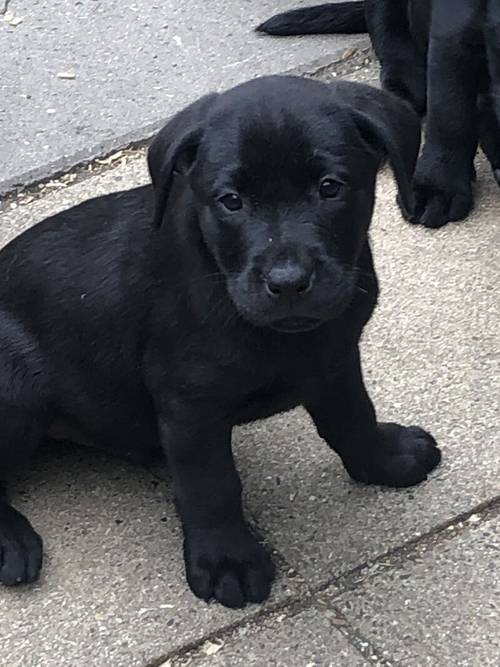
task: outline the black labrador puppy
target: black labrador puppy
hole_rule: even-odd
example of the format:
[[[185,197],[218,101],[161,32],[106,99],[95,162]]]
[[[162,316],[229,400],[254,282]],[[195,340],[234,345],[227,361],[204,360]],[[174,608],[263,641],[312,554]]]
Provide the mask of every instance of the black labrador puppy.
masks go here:
[[[402,202],[411,209],[411,178],[419,147],[419,119],[403,102],[388,93],[353,83],[328,84],[291,77],[267,77],[250,82],[223,93],[206,96],[176,115],[157,136],[148,155],[153,185],[92,199],[40,222],[1,250],[0,351],[1,471],[29,459],[46,433],[62,425],[104,449],[142,461],[160,449],[168,456],[185,537],[184,555],[188,582],[196,596],[232,607],[266,599],[274,576],[271,559],[244,522],[240,483],[231,452],[232,426],[305,405],[323,438],[341,458],[349,474],[359,482],[404,487],[422,482],[441,459],[433,437],[420,428],[378,422],[363,382],[357,343],[377,301],[377,285],[367,233],[374,205],[376,174],[387,157],[393,168]],[[35,580],[42,563],[42,542],[28,521],[5,500],[0,501],[0,580],[8,585]]]
[[[416,172],[414,183],[416,206],[412,221],[433,228],[440,227],[449,221],[462,219],[468,215],[473,205],[472,185],[475,175],[473,163],[479,141],[491,165],[495,177],[500,186],[500,0],[365,0],[361,2],[346,2],[308,7],[277,15],[258,27],[259,31],[275,35],[352,32],[369,32],[375,52],[381,64],[381,78],[383,86],[409,102],[420,115],[427,113],[426,141]]]

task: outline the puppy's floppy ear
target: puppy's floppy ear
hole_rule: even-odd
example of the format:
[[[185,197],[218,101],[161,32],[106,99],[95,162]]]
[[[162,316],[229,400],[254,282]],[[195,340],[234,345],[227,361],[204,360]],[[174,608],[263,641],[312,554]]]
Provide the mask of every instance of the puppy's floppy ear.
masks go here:
[[[213,104],[218,95],[214,93],[206,96],[193,103],[174,116],[156,136],[148,151],[148,166],[155,194],[155,209],[154,220],[155,226],[161,226],[165,209],[172,184],[174,172],[186,172],[195,160],[198,146],[203,134],[203,123],[210,108]]]
[[[421,137],[420,119],[410,106],[393,94],[365,85],[340,82],[336,86],[339,101],[346,102],[352,111],[354,120],[363,139],[367,146],[380,160],[381,165],[388,158],[397,183],[399,194],[398,199],[404,216],[409,218],[414,208],[412,181],[419,152]]]

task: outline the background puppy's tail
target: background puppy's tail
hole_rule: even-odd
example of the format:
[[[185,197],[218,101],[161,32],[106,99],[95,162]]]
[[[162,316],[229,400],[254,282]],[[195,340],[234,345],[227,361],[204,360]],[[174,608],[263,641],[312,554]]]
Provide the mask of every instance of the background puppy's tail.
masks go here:
[[[358,33],[367,32],[364,8],[364,1],[350,1],[352,2],[329,3],[290,11],[275,15],[257,27],[256,31],[278,36],[299,35],[309,34]]]

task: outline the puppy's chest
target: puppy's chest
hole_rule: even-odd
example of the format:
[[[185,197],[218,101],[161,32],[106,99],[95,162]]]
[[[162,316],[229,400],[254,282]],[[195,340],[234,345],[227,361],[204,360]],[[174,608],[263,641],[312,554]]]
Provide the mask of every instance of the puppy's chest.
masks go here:
[[[217,414],[235,424],[261,419],[308,402],[338,360],[345,356],[340,352],[345,346],[345,341],[328,336],[325,341],[321,335],[302,339],[260,341],[240,339],[237,345],[234,340],[218,341],[210,345],[191,345],[174,365],[168,365],[169,371],[157,374],[151,384],[154,391],[170,395],[182,395],[182,400],[209,405],[212,413]],[[152,368],[163,369],[164,364],[155,364]]]
[[[238,424],[265,418],[277,413],[287,411],[307,401],[308,397],[312,394],[317,383],[321,381],[321,371],[320,367],[310,363],[295,363],[291,361],[288,367],[275,367],[271,365],[260,373],[254,368],[252,373],[240,375],[239,382],[234,383],[234,392],[228,398],[227,408],[230,419],[234,424]]]
[[[231,401],[228,410],[230,421],[235,424],[240,424],[256,420],[265,418],[277,413],[289,410],[301,403],[301,395],[297,390],[278,381],[241,395]]]

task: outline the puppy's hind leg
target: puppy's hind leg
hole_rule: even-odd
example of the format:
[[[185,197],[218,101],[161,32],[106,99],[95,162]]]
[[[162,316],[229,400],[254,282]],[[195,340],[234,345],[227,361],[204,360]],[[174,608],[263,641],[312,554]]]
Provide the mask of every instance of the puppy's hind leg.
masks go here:
[[[42,365],[36,347],[19,325],[0,313],[0,477],[7,475],[10,470],[29,460],[46,431],[47,421],[47,402],[44,398]],[[33,581],[39,573],[42,562],[42,541],[27,519],[9,504],[0,487],[0,583],[11,585]]]
[[[26,518],[14,508],[4,499],[0,497],[0,583],[10,586],[34,581],[38,577],[42,564],[42,540]]]

